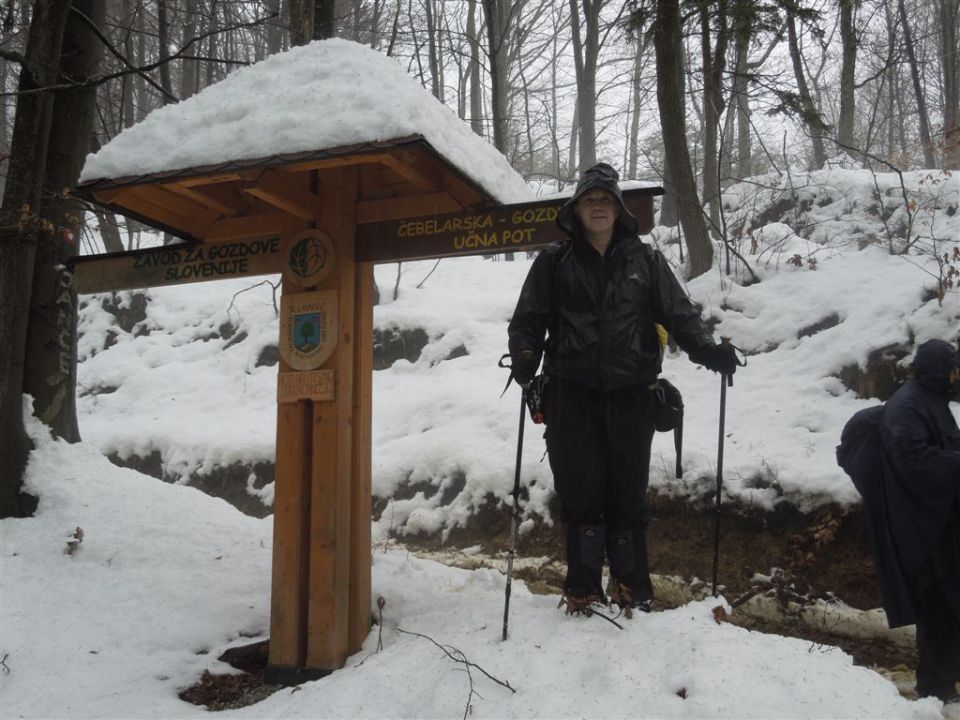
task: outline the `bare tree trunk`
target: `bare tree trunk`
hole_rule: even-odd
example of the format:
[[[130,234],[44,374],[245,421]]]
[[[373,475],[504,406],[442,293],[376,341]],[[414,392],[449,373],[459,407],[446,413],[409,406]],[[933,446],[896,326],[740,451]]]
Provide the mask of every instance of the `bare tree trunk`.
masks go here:
[[[577,0],[569,0],[571,15],[571,28],[573,43],[575,69],[577,81],[577,105],[579,122],[580,148],[579,171],[581,172],[596,164],[596,103],[597,99],[596,84],[596,74],[600,43],[599,32],[599,16],[603,4],[603,0],[581,0],[582,8],[582,17],[579,11]],[[584,27],[581,35],[581,21]]]
[[[668,227],[676,227],[679,221],[678,216],[676,188],[671,175],[671,165],[667,161],[664,153],[663,184],[666,192],[661,201],[661,208],[659,220],[659,224]]]
[[[162,103],[166,104],[171,97],[175,97],[171,79],[169,57],[170,29],[168,10],[168,4],[171,0],[157,0],[158,22],[158,39],[160,84],[163,91]]]
[[[118,133],[135,122],[135,112],[134,108],[136,81],[137,76],[124,76],[121,80],[120,118],[116,127],[110,128],[110,133]],[[134,11],[129,0],[123,0],[122,6],[123,16],[125,23],[122,27],[123,31],[123,46],[125,55],[133,61],[137,56],[135,52],[133,27],[134,19]]]
[[[960,170],[960,0],[939,0],[940,45],[943,93],[943,128],[944,144],[943,169]]]
[[[580,136],[579,105],[577,104],[574,108],[573,116],[571,122],[571,128],[570,143],[568,151],[568,163],[567,161],[568,172],[571,176],[575,174],[574,170],[578,167],[577,159],[578,151],[578,140]]]
[[[41,190],[53,109],[53,95],[48,92],[30,92],[55,84],[64,31],[71,4],[60,0],[36,0],[24,55],[26,64],[20,71],[18,101],[11,144],[9,171],[0,212],[0,318],[0,433],[0,517],[21,516],[33,512],[28,499],[21,495],[25,467],[30,447],[23,420],[23,388],[28,316],[31,298],[39,219],[36,214],[41,204]],[[21,217],[25,207],[29,215]]]
[[[100,231],[100,235],[104,243],[104,248],[107,253],[123,252],[125,249],[122,241],[118,223],[114,213],[98,208],[93,211],[97,218]]]
[[[386,52],[387,57],[393,55],[399,32],[399,21],[401,10],[401,2],[397,0],[395,7],[394,19],[392,24],[391,35]]]
[[[0,197],[4,196],[3,195],[5,180],[7,173],[7,161],[9,154],[8,132],[8,106],[6,102],[0,102]],[[0,88],[6,89],[9,64],[5,62],[0,63]]]
[[[494,145],[502,154],[507,155],[508,90],[506,33],[507,29],[508,6],[507,0],[483,0],[488,36],[488,52],[491,82],[492,98],[491,109]]]
[[[305,45],[313,38],[313,0],[288,0],[288,13],[290,21],[290,46],[300,46]]]
[[[426,13],[428,44],[428,59],[430,72],[431,86],[431,92],[439,101],[444,102],[444,97],[443,86],[441,80],[440,65],[438,57],[437,36],[437,29],[435,25],[434,0],[423,0]]]
[[[143,119],[155,106],[152,101],[152,96],[148,93],[146,82],[142,75],[138,73],[133,76],[134,80],[134,96],[133,100],[134,114],[129,120],[131,125]],[[143,9],[139,0],[136,3],[136,20],[138,32],[135,39],[137,64],[141,67],[146,66],[146,43],[145,39],[147,36]],[[207,66],[212,68],[212,63]]]
[[[842,53],[840,83],[840,104],[837,128],[837,140],[843,148],[855,148],[854,131],[855,79],[858,42],[854,18],[857,0],[840,0],[840,31],[842,46]]]
[[[916,56],[914,42],[904,2],[899,0],[898,4],[900,17],[904,35],[904,46],[906,51],[911,72],[911,77],[916,98],[920,134],[923,147],[925,168],[936,168],[936,162],[926,103],[920,78],[920,71]]]
[[[470,49],[469,69],[470,87],[470,124],[473,131],[482,138],[484,134],[482,102],[482,91],[480,67],[480,48],[479,37],[476,20],[478,0],[468,0],[469,4],[467,24],[467,38]]]
[[[361,0],[353,0],[352,4],[353,26],[351,37],[354,41],[359,43],[361,39],[361,14],[362,4]],[[378,3],[374,2],[374,12],[376,12],[376,6]],[[375,30],[375,26],[373,26],[371,30]]]
[[[753,33],[750,23],[739,17],[736,32],[736,65],[734,83],[734,95],[736,111],[737,129],[737,150],[736,159],[737,177],[742,178],[749,177],[752,173],[752,144],[751,111],[749,93],[748,75],[749,63],[749,45]]]
[[[317,40],[333,38],[335,36],[336,28],[335,0],[315,0],[314,5],[313,22],[312,34],[307,35],[313,39]]]
[[[180,73],[179,96],[182,100],[197,93],[199,80],[199,64],[196,60],[185,59],[180,61]],[[185,0],[184,7],[184,13],[185,21],[181,46],[185,45],[197,36],[198,21],[197,0]],[[197,54],[195,51],[188,54]]]
[[[703,184],[703,205],[708,207],[713,232],[718,234],[720,226],[720,209],[719,146],[718,139],[720,118],[724,112],[723,79],[729,34],[726,21],[727,5],[726,0],[716,3],[700,2],[701,48],[703,67],[704,94],[703,99],[704,135]],[[711,31],[710,13],[714,10],[718,29]],[[711,48],[711,36],[715,36],[715,46]]]
[[[76,348],[77,300],[71,273],[65,267],[65,262],[77,255],[84,210],[83,202],[62,195],[62,189],[75,185],[90,146],[96,106],[96,87],[90,86],[58,92],[55,98],[45,170],[43,218],[35,260],[26,353],[28,359],[24,379],[24,391],[34,397],[34,413],[59,436],[72,443],[80,439],[76,413]],[[84,82],[97,74],[102,47],[96,35],[74,12],[68,16],[60,60],[59,82]],[[102,27],[105,19],[106,0],[73,0],[73,7]]]
[[[281,52],[282,48],[282,28],[280,14],[281,8],[281,4],[280,0],[266,0],[266,9],[268,14],[274,15],[273,19],[269,20],[267,24],[267,53],[271,55]]]
[[[666,162],[669,167],[670,186],[666,189],[673,192],[677,200],[678,214],[685,233],[688,252],[688,276],[692,278],[707,272],[713,262],[713,246],[707,231],[697,193],[686,138],[685,105],[682,52],[683,42],[683,29],[678,0],[658,0],[654,23],[654,39],[657,63],[657,95]]]
[[[631,93],[631,104],[632,110],[629,139],[628,177],[632,179],[637,178],[639,149],[639,123],[641,112],[640,106],[641,76],[643,65],[642,59],[644,52],[645,41],[639,32],[635,45],[635,53]]]
[[[787,23],[789,51],[797,85],[804,123],[810,133],[813,150],[813,158],[812,169],[821,169],[827,161],[823,142],[824,125],[810,95],[802,62],[796,30],[796,20],[792,12],[788,11],[788,18]]]

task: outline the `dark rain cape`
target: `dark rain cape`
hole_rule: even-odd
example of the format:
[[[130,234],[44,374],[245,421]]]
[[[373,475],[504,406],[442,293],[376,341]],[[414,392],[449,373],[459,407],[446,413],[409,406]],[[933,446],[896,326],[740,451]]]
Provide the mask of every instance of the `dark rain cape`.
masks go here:
[[[913,376],[885,405],[858,411],[845,425],[837,451],[838,464],[849,474],[862,497],[867,521],[873,538],[874,556],[885,610],[890,628],[916,622],[917,593],[930,582],[938,583],[960,616],[960,431],[948,407],[948,377],[958,358],[949,344],[931,340],[918,350]]]

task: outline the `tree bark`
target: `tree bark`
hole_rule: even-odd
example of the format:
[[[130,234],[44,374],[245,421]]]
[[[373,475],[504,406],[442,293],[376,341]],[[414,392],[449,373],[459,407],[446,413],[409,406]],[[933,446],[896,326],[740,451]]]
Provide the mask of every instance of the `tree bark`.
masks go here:
[[[939,0],[940,45],[943,92],[943,128],[944,144],[943,169],[960,170],[960,0]]]
[[[100,234],[104,244],[104,250],[108,253],[122,252],[126,249],[123,244],[117,219],[115,214],[97,207],[94,211],[97,218]]]
[[[180,63],[179,96],[183,100],[197,93],[199,81],[199,62],[191,59],[182,59]],[[197,36],[198,26],[198,11],[197,0],[186,0],[184,7],[185,22],[181,45],[185,45]]]
[[[635,43],[635,53],[631,92],[631,109],[628,164],[627,176],[632,179],[637,178],[639,153],[639,124],[641,112],[640,108],[641,92],[641,75],[643,68],[642,58],[644,53],[645,43],[640,32]]]
[[[686,138],[685,103],[682,60],[683,30],[678,0],[660,0],[657,5],[654,27],[654,37],[657,65],[657,93],[666,162],[669,167],[670,186],[666,189],[675,194],[679,219],[685,233],[688,252],[687,276],[691,278],[701,275],[710,269],[713,259],[713,246],[708,233],[697,194]]]
[[[704,137],[703,182],[703,205],[709,209],[709,215],[714,235],[720,232],[720,184],[719,157],[720,145],[718,141],[720,118],[724,112],[723,79],[727,46],[729,42],[729,33],[726,21],[726,1],[722,0],[718,3],[700,2],[701,40],[704,90],[703,97]],[[715,8],[716,30],[712,31],[710,17]],[[715,44],[711,47],[712,36]]]
[[[444,95],[439,62],[436,20],[434,9],[434,0],[424,0],[424,6],[426,13],[428,44],[428,60],[430,72],[431,88],[431,92],[440,102],[444,102]]]
[[[858,42],[854,18],[857,0],[840,0],[840,31],[842,46],[842,52],[840,82],[840,103],[837,127],[837,140],[842,148],[851,148],[855,146],[854,131],[855,85],[855,78]]]
[[[315,0],[313,19],[313,28],[312,37],[314,40],[328,39],[335,37],[336,25],[335,4],[334,0]],[[309,32],[306,37],[311,37]]]
[[[266,38],[268,55],[272,55],[278,53],[282,50],[282,43],[281,20],[280,16],[281,6],[280,0],[266,0],[266,9],[268,14],[275,15],[272,19],[268,21]]]
[[[64,190],[75,185],[90,147],[96,108],[96,88],[91,86],[59,91],[55,96],[45,171],[41,230],[35,260],[26,354],[28,360],[24,380],[24,391],[34,397],[34,412],[56,435],[70,442],[78,441],[80,437],[76,414],[76,352],[77,300],[71,273],[64,264],[77,255],[84,210],[83,202],[66,196]],[[74,12],[68,17],[60,59],[59,83],[84,82],[98,73],[102,45],[96,35]],[[74,0],[73,7],[102,27],[105,18],[106,0]]]
[[[488,36],[488,54],[491,80],[492,100],[491,108],[494,146],[506,156],[508,149],[508,129],[507,125],[508,101],[507,57],[506,36],[507,32],[506,21],[505,0],[483,0]]]
[[[313,0],[287,0],[290,23],[290,46],[299,46],[306,45],[313,36]]]
[[[787,24],[789,53],[798,89],[800,105],[803,113],[803,121],[810,133],[813,150],[813,156],[812,169],[821,169],[826,161],[826,157],[823,140],[824,128],[818,112],[810,95],[803,66],[796,29],[796,20],[794,14],[788,10]]]
[[[920,78],[920,71],[916,56],[915,47],[907,12],[903,0],[899,0],[898,6],[904,37],[904,47],[907,54],[917,105],[919,129],[923,148],[925,168],[932,168],[936,167],[933,144],[925,98]]]
[[[737,141],[736,170],[738,178],[745,178],[752,175],[752,142],[751,113],[748,79],[749,57],[749,46],[753,31],[749,23],[740,18],[736,31],[736,68],[734,82],[734,99],[736,108],[737,130]]]
[[[596,152],[596,75],[599,50],[599,15],[603,4],[602,0],[581,0],[582,14],[579,10],[577,0],[569,0],[571,15],[571,29],[573,42],[575,70],[577,82],[577,104],[579,124],[579,139],[580,151],[578,168],[581,173],[597,163]],[[581,35],[581,21],[584,27]]]
[[[160,67],[159,65],[160,85],[164,92],[161,99],[162,104],[166,104],[171,97],[175,97],[171,79],[169,57],[170,29],[168,10],[168,0],[157,0],[158,24],[158,42]]]
[[[476,20],[478,0],[468,0],[469,6],[467,24],[467,39],[470,47],[469,70],[470,88],[469,92],[470,104],[470,124],[473,131],[482,138],[484,133],[482,102],[482,93],[479,52],[480,44]]]
[[[31,92],[54,84],[70,3],[59,0],[37,0],[34,4],[30,29],[24,54],[26,65],[21,70],[18,89],[20,93],[15,117],[7,182],[0,211],[0,316],[0,412],[0,508],[0,517],[20,516],[31,512],[28,499],[21,494],[30,441],[26,434],[23,419],[23,386],[28,314],[31,296],[42,183],[53,108],[53,97],[51,92]]]

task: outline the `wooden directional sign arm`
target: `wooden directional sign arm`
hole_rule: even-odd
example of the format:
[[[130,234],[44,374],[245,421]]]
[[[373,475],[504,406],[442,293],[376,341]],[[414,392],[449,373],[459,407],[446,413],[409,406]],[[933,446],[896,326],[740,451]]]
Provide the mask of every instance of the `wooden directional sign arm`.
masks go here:
[[[357,261],[365,262],[385,262],[530,250],[545,246],[567,237],[556,224],[557,212],[568,198],[559,198],[528,203],[490,207],[476,210],[362,225],[358,227]],[[638,221],[641,233],[649,232],[653,225],[653,196],[663,194],[663,188],[651,187],[624,191],[624,199],[628,208]]]
[[[559,198],[528,203],[496,206],[454,213],[417,216],[398,221],[376,222],[357,226],[356,261],[370,263],[533,250],[566,237],[556,223],[557,212],[567,198]],[[76,290],[81,294],[152,287],[282,272],[284,263],[283,242],[284,230],[280,229],[279,215],[267,215],[260,228],[254,219],[239,217],[219,221],[236,224],[238,232],[263,231],[263,238],[173,245],[130,252],[78,257],[73,262]],[[653,225],[653,197],[664,193],[661,187],[624,190],[625,204],[638,221],[641,233],[649,232]],[[274,226],[278,232],[267,233]],[[223,238],[231,236],[224,230]]]
[[[181,284],[236,277],[277,273],[281,271],[281,237],[275,236],[260,239],[225,243],[178,244],[129,252],[77,257],[72,262],[76,291],[81,294]]]

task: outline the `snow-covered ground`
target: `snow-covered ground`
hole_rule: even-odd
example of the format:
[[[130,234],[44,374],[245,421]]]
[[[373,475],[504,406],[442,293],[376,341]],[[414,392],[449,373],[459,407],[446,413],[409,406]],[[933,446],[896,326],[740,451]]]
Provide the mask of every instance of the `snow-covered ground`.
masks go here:
[[[505,578],[495,570],[456,570],[397,551],[377,552],[373,559],[373,597],[384,597],[383,621],[341,671],[225,715],[238,718],[439,718],[467,716],[477,718],[633,717],[720,718],[940,718],[942,705],[937,700],[906,701],[891,683],[837,649],[717,623],[712,612],[723,601],[709,600],[625,621],[623,631],[597,618],[569,618],[556,608],[556,597],[531,595],[521,583],[514,583],[508,641],[500,640]],[[73,446],[52,439],[35,420],[29,426],[37,445],[28,468],[27,488],[41,498],[35,518],[2,520],[2,636],[0,640],[0,718],[208,718],[206,709],[178,700],[178,692],[196,681],[204,671],[232,672],[215,658],[226,648],[264,637],[269,625],[271,521],[250,518],[194,489],[166,484],[111,465],[91,442]],[[476,664],[469,675],[430,640],[400,631],[425,635]],[[80,527],[84,538],[71,555],[64,551]],[[513,691],[481,674],[481,668]]]
[[[396,265],[376,269],[382,302],[374,314],[378,328],[425,328],[431,339],[417,362],[399,361],[374,379],[374,492],[387,499],[406,481],[442,485],[461,475],[466,483],[451,505],[439,506],[440,493],[395,501],[375,526],[374,597],[384,597],[383,649],[377,653],[378,629],[342,670],[293,692],[286,689],[230,717],[453,717],[470,703],[473,717],[940,717],[939,702],[903,700],[892,684],[836,649],[715,623],[711,610],[722,601],[703,601],[631,620],[622,632],[601,620],[568,618],[555,608],[557,597],[537,596],[515,584],[509,641],[500,642],[504,577],[494,569],[458,570],[384,548],[387,533],[446,529],[464,521],[489,492],[503,499],[512,487],[517,390],[500,397],[505,374],[495,364],[505,345],[505,327],[529,263],[465,259],[403,264],[395,301]],[[254,519],[189,487],[166,484],[107,463],[102,454],[161,453],[169,473],[186,476],[226,464],[273,458],[276,367],[255,367],[260,351],[278,338],[271,286],[238,281],[149,290],[146,320],[132,333],[122,332],[92,296],[81,313],[80,418],[84,442],[73,447],[51,439],[37,422],[26,488],[41,498],[35,518],[2,520],[1,717],[200,717],[207,712],[176,698],[205,671],[229,671],[216,657],[226,648],[266,636],[269,624],[271,521]],[[786,499],[801,506],[857,502],[852,487],[835,465],[833,450],[846,417],[874,400],[858,399],[835,378],[844,365],[864,362],[872,348],[931,337],[955,338],[960,327],[960,292],[929,299],[933,253],[893,256],[874,243],[858,250],[863,234],[878,231],[861,206],[870,200],[869,173],[824,172],[807,180],[822,188],[834,183],[846,200],[842,207],[813,203],[807,220],[820,229],[836,223],[821,242],[799,236],[782,222],[753,229],[754,247],[744,226],[741,251],[763,281],[749,285],[733,283],[716,270],[689,283],[691,294],[750,357],[728,395],[725,474],[729,496],[767,509]],[[682,388],[686,400],[685,481],[672,480],[673,445],[666,435],[656,438],[653,484],[661,491],[693,495],[712,480],[719,378],[679,356],[667,356],[664,373]],[[522,481],[531,488],[527,516],[546,518],[551,483],[539,433],[527,432]],[[949,260],[957,244],[956,180],[951,178],[935,213],[927,218]],[[470,677],[433,644],[397,628],[448,644],[517,691],[513,692],[472,671],[475,695],[469,698]],[[838,324],[802,339],[797,332],[833,313]],[[675,249],[661,228],[654,237],[672,258]],[[72,555],[64,553],[78,526],[84,538]],[[237,329],[230,341],[217,334],[227,320]],[[460,344],[469,354],[444,360]]]

